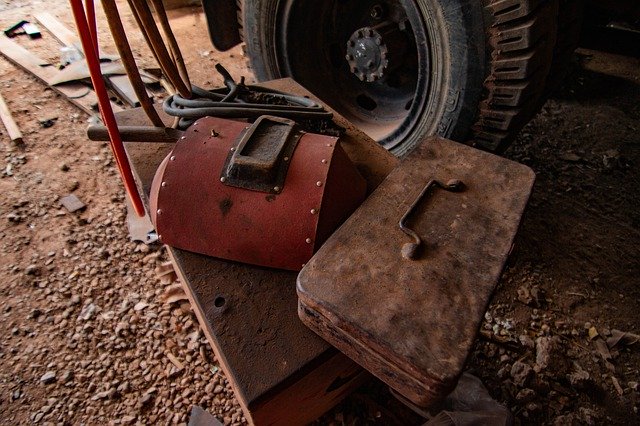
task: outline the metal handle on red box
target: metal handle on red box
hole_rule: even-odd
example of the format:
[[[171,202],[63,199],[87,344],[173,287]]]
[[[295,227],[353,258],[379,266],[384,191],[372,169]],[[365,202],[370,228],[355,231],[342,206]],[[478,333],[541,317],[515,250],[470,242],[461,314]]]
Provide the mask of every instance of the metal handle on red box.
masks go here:
[[[97,96],[100,113],[109,133],[110,143],[125,189],[131,200],[136,214],[141,217],[145,215],[144,205],[136,184],[120,134],[103,78],[101,73],[95,25],[95,15],[93,11],[93,0],[87,0],[87,6],[92,19],[91,24],[88,20],[81,0],[70,0],[71,6],[84,53],[90,73],[92,83]]]

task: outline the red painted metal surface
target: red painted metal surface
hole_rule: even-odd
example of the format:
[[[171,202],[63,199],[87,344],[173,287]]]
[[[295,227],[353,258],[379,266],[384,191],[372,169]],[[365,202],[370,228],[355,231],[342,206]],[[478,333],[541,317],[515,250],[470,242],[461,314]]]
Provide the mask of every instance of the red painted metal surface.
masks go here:
[[[292,157],[284,186],[279,195],[228,186],[220,181],[220,174],[228,154],[248,124],[219,118],[205,117],[191,126],[159,168],[153,183],[151,193],[151,216],[162,242],[171,246],[220,258],[262,266],[299,271],[322,242],[318,237],[325,238],[364,200],[366,184],[339,146],[337,138],[307,133],[302,136]],[[330,172],[336,176],[328,178]]]
[[[105,84],[101,73],[97,42],[92,39],[92,30],[95,26],[95,15],[92,8],[93,4],[88,5],[90,14],[93,18],[93,22],[88,22],[81,0],[70,0],[74,17],[90,73],[92,83],[98,99],[99,108],[110,138],[110,145],[116,161],[125,189],[131,200],[135,211],[140,217],[145,215],[144,205],[136,185],[120,135]]]

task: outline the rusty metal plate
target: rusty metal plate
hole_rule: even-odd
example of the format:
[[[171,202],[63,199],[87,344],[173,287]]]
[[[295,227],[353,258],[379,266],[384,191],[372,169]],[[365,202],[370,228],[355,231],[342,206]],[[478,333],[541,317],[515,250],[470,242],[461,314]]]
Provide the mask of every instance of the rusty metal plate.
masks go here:
[[[352,164],[342,162],[345,157],[335,137],[303,133],[290,160],[285,183],[275,194],[230,186],[221,181],[221,172],[228,157],[238,138],[249,127],[246,123],[211,117],[206,117],[195,122],[177,143],[172,152],[160,166],[151,190],[151,217],[162,242],[171,246],[224,259],[262,266],[292,270],[300,270],[323,240],[317,239],[317,231],[323,231],[327,222],[335,227],[359,205],[365,195],[366,183]],[[340,196],[337,209],[324,207],[334,201],[328,198],[332,192]],[[349,177],[338,182],[328,178],[330,173]],[[337,185],[341,189],[337,192],[331,188]]]
[[[528,167],[454,142],[433,138],[423,144],[393,171],[381,185],[322,247],[300,273],[297,282],[299,316],[306,325],[415,404],[426,407],[440,399],[454,386],[467,358],[487,306],[507,259],[534,181],[534,174]],[[411,257],[405,248],[415,240],[398,227],[400,220],[421,239],[420,249]],[[432,180],[451,183],[455,178],[464,184],[456,190],[445,190],[448,184],[431,184],[422,198],[421,193]],[[415,209],[406,214],[415,202]]]

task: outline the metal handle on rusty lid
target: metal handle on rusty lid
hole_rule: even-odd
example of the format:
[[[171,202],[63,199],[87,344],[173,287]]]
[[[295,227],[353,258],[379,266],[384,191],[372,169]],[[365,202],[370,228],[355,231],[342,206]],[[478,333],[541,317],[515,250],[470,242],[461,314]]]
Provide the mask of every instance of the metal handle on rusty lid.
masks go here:
[[[417,258],[419,251],[423,244],[421,237],[413,230],[406,226],[406,222],[417,206],[433,186],[443,189],[450,192],[459,192],[464,189],[464,185],[462,181],[457,179],[450,179],[446,184],[434,179],[428,182],[419,195],[399,221],[399,228],[407,235],[411,237],[415,241],[403,244],[401,251],[401,254],[404,259],[413,260]]]

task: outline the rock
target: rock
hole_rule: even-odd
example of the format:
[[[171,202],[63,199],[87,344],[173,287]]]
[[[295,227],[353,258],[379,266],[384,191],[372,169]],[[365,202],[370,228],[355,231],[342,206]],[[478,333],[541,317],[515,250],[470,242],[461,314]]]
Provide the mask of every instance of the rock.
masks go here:
[[[58,117],[48,117],[46,118],[42,118],[38,120],[39,123],[42,128],[49,128],[53,126],[58,119]]]
[[[80,186],[80,182],[79,181],[74,179],[68,182],[66,188],[67,191],[70,192],[76,191]]]
[[[579,365],[575,364],[576,370],[573,372],[567,375],[567,378],[572,387],[579,390],[585,389],[591,381],[591,378],[588,372],[582,369]]]
[[[11,212],[6,215],[6,217],[9,222],[16,223],[21,223],[24,219],[24,217],[16,212]]]
[[[576,162],[580,162],[582,159],[582,157],[575,153],[571,152],[567,152],[559,154],[559,158],[565,161],[574,163]]]
[[[154,394],[150,393],[146,393],[146,394],[142,396],[139,400],[140,406],[143,407],[147,407],[152,402],[154,398]]]
[[[516,361],[513,365],[511,369],[511,376],[515,384],[520,387],[524,387],[531,376],[533,371],[531,367],[527,364],[520,361]]]
[[[541,371],[547,369],[555,369],[557,373],[564,369],[562,365],[560,338],[556,336],[551,337],[540,337],[536,339],[536,370]]]
[[[529,388],[525,388],[525,389],[520,390],[516,396],[516,400],[521,403],[526,403],[531,401],[535,399],[536,394],[534,390]]]
[[[94,395],[94,396],[90,399],[95,401],[96,400],[111,399],[116,393],[116,389],[112,386],[110,389],[100,392]]]
[[[33,264],[29,264],[25,269],[25,274],[28,275],[36,276],[40,275],[40,269],[37,265]]]
[[[63,383],[67,383],[73,380],[74,375],[72,371],[65,371],[62,376],[61,379]]]
[[[121,424],[123,424],[127,425],[132,424],[136,421],[136,417],[132,415],[124,415],[120,420]]]
[[[528,305],[532,303],[533,299],[531,296],[529,289],[525,286],[522,286],[517,289],[518,300],[522,303],[526,305]]]
[[[84,306],[80,313],[78,318],[87,321],[91,319],[95,314],[97,307],[92,303]]]
[[[595,425],[599,423],[599,416],[594,410],[584,407],[580,407],[578,411],[578,415],[581,422],[581,424],[585,424],[590,426]]]
[[[223,392],[224,391],[224,387],[220,385],[216,385],[213,391],[214,394],[219,394]]]
[[[47,371],[46,373],[41,376],[40,381],[45,384],[50,384],[56,381],[56,373],[53,371]]]
[[[142,310],[149,306],[149,304],[143,301],[141,301],[136,304],[133,309],[137,312]]]
[[[526,335],[520,335],[519,338],[520,343],[525,347],[529,349],[534,349],[535,347],[535,343],[532,338]]]

